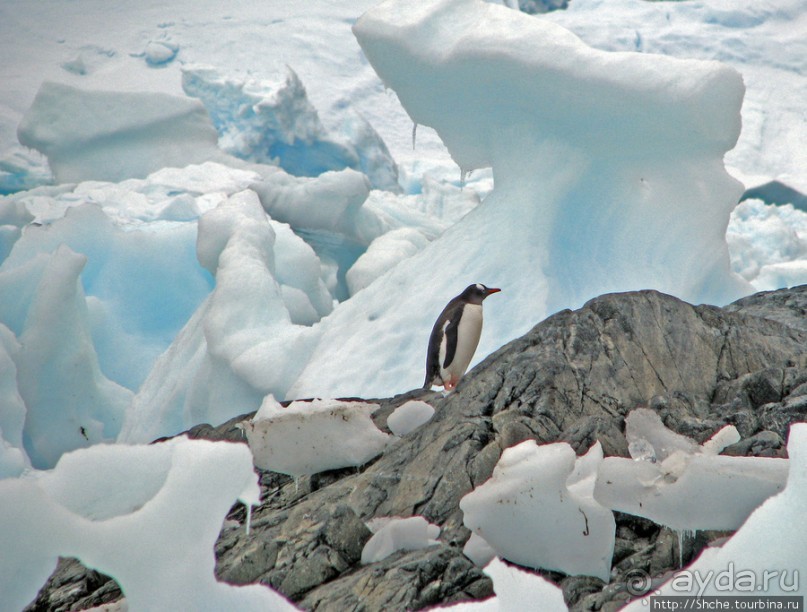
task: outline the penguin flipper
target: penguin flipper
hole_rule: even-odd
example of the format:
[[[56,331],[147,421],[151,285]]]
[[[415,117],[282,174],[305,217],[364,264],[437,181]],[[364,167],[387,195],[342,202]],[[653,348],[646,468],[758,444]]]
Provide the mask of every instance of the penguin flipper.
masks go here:
[[[450,366],[454,359],[456,351],[458,339],[458,330],[461,317],[461,311],[451,318],[446,326],[444,330],[446,347],[444,361],[442,365],[442,369],[446,369]]]
[[[439,357],[441,332],[439,322],[435,325],[432,331],[427,352],[426,367],[426,375],[422,389],[430,389],[436,382],[439,377]]]

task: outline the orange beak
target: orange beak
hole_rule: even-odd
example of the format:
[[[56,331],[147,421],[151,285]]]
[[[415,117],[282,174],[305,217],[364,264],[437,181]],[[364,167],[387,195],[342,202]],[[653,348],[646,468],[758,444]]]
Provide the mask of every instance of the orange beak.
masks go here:
[[[499,292],[502,290],[499,288],[487,288],[487,295],[488,295]]]

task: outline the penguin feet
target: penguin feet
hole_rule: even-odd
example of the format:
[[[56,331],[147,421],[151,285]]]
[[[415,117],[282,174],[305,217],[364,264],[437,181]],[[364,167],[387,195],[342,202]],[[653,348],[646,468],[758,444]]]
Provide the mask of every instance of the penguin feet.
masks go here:
[[[446,392],[450,392],[454,390],[459,382],[459,378],[452,377],[444,381],[444,388]]]

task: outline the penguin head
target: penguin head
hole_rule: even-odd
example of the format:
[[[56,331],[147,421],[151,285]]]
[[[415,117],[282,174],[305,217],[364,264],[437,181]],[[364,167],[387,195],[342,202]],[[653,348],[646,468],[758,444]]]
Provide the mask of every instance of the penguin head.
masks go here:
[[[480,283],[470,285],[462,292],[461,297],[466,301],[473,304],[481,304],[485,298],[494,293],[500,292],[502,290],[498,288],[490,288]]]

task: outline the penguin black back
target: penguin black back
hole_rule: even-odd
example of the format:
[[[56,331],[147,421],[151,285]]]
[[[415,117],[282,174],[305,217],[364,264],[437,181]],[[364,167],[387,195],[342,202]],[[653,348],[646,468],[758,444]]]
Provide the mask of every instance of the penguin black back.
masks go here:
[[[462,293],[450,300],[438,317],[434,325],[430,335],[426,361],[426,377],[422,388],[429,388],[433,385],[444,385],[446,389],[453,389],[459,379],[464,373],[476,348],[481,330],[481,306],[484,299],[493,293],[500,292],[499,288],[490,288],[478,283],[467,286]],[[465,313],[467,321],[462,332],[470,337],[465,343],[460,336],[461,330],[460,326]],[[461,359],[462,363],[455,363],[458,347],[462,353]],[[468,314],[468,306],[477,313]]]

